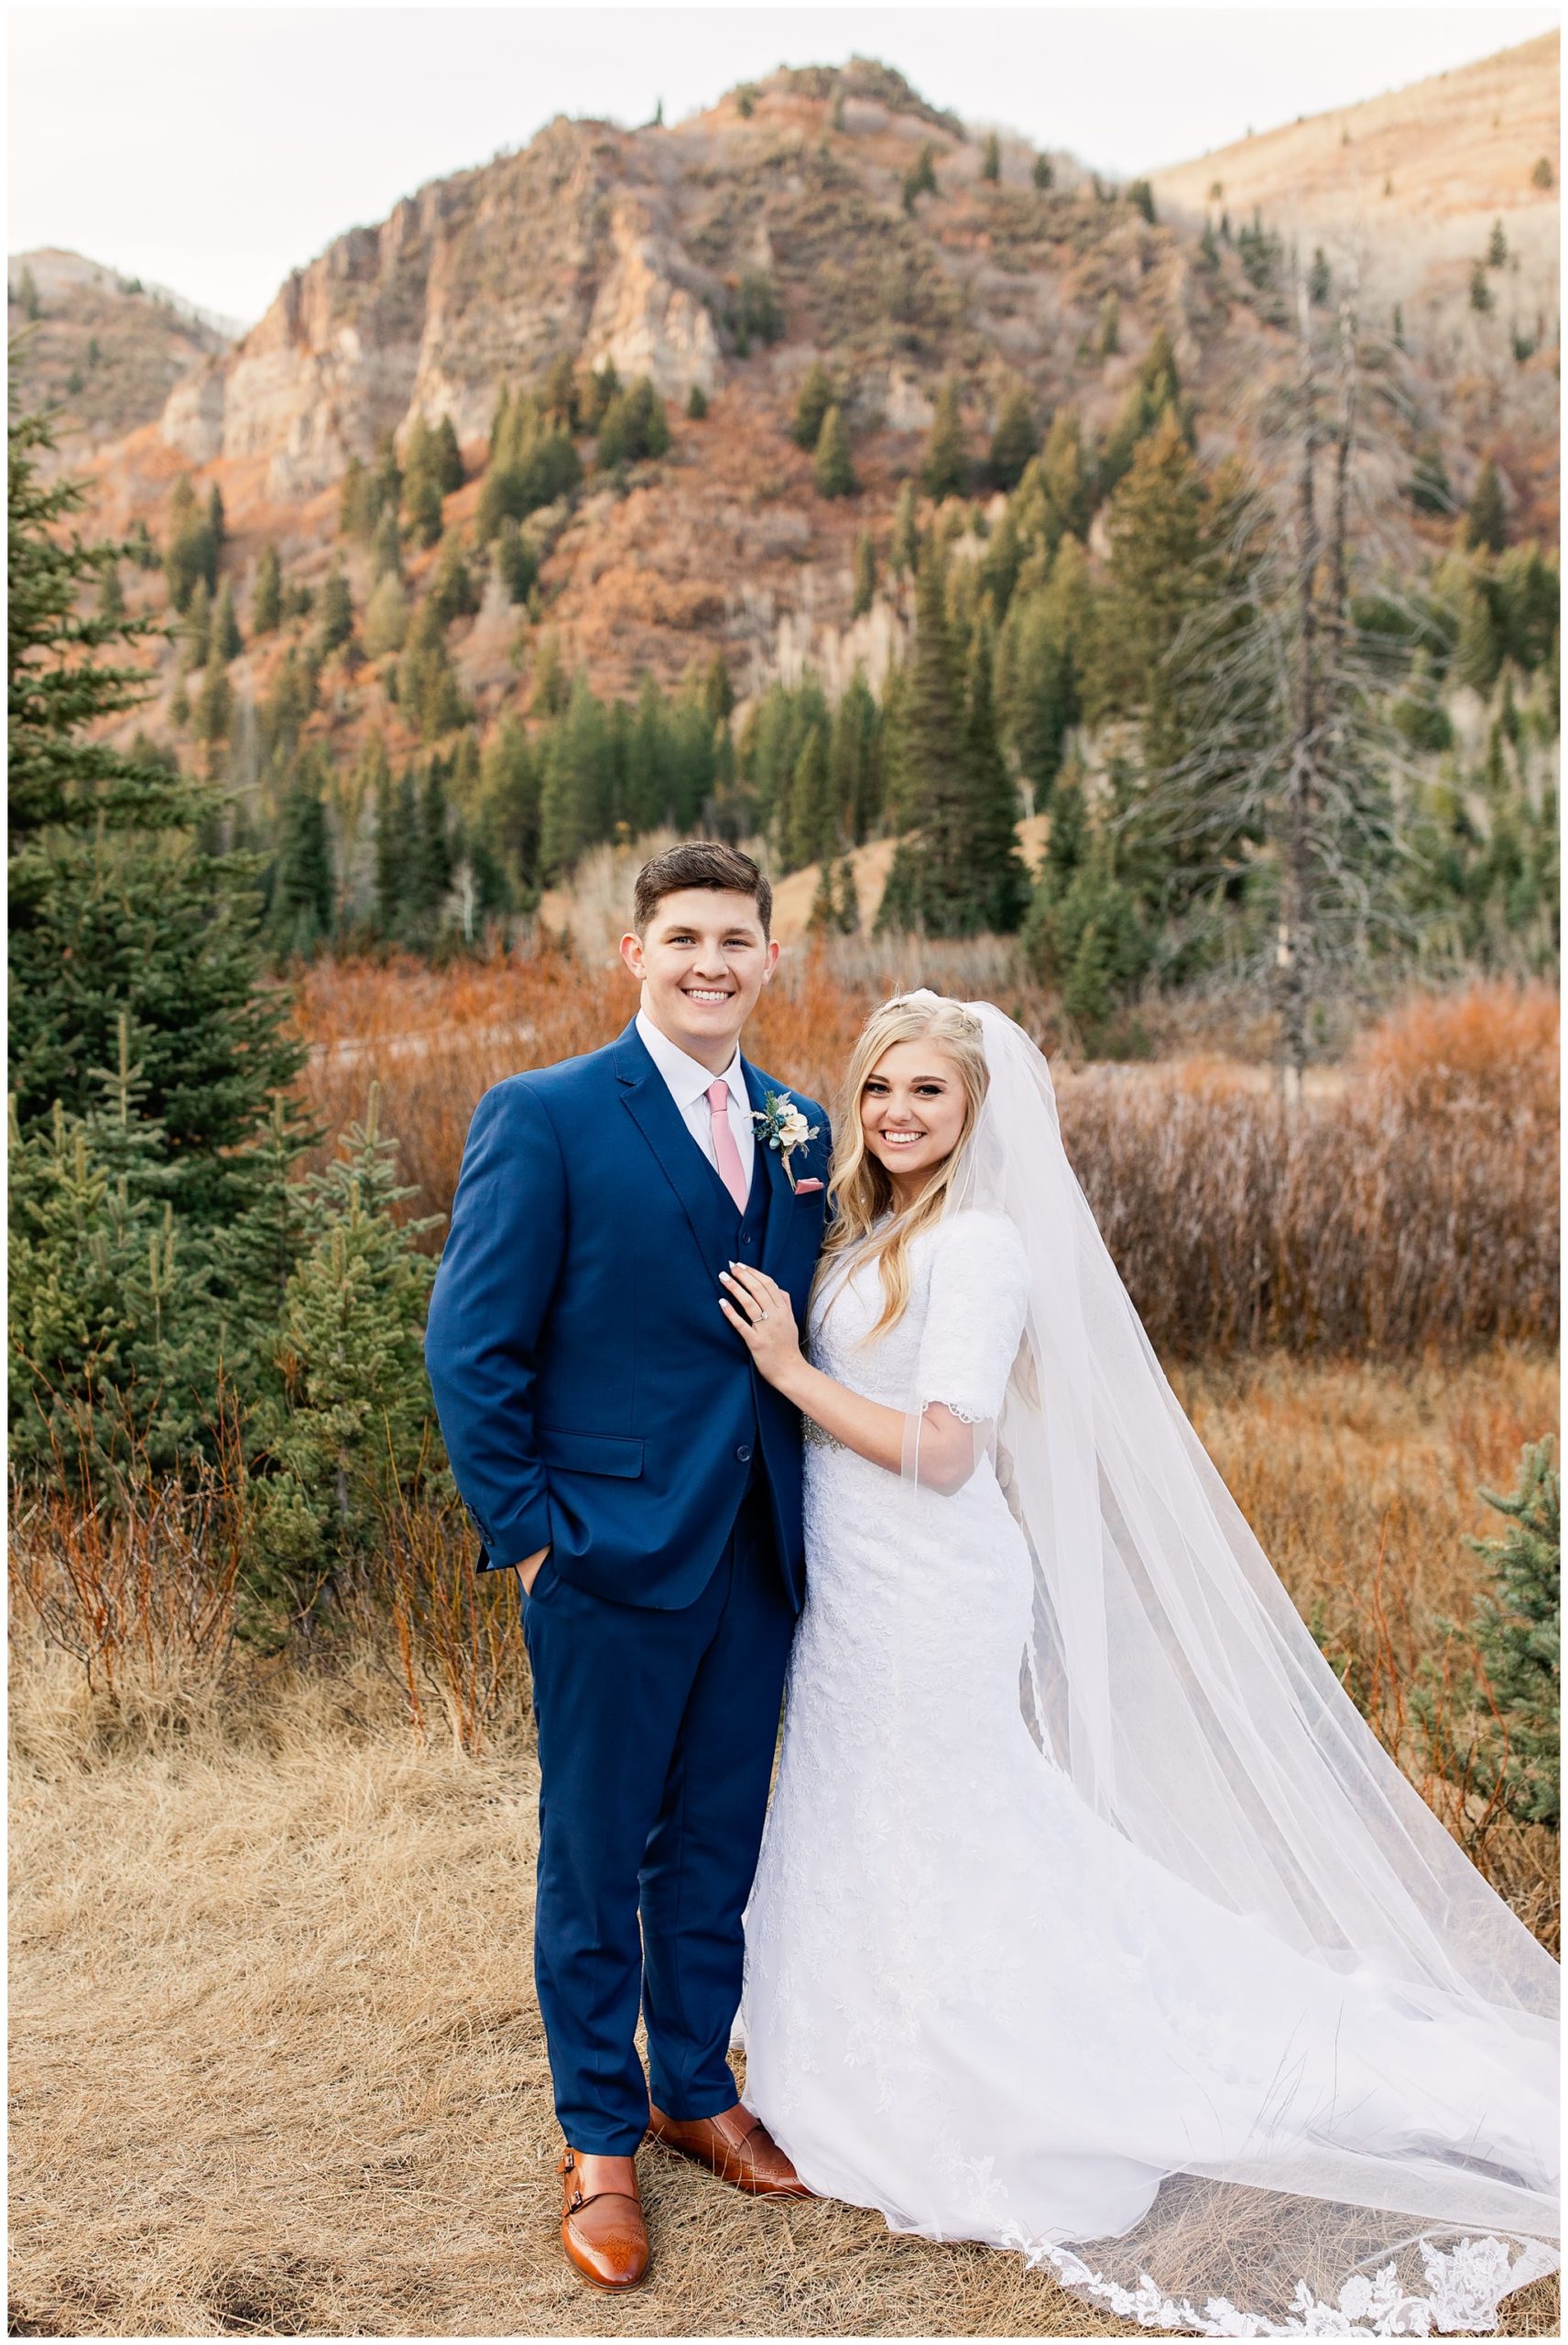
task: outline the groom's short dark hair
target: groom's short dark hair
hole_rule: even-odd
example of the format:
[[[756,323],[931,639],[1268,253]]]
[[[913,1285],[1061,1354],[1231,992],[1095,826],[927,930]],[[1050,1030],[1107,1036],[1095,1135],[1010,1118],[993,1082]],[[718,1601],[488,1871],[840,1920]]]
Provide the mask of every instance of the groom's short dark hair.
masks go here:
[[[768,879],[748,856],[720,841],[700,840],[682,843],[647,862],[637,875],[634,898],[634,930],[643,935],[660,900],[669,894],[691,888],[734,891],[753,898],[766,936],[770,934],[772,891]]]

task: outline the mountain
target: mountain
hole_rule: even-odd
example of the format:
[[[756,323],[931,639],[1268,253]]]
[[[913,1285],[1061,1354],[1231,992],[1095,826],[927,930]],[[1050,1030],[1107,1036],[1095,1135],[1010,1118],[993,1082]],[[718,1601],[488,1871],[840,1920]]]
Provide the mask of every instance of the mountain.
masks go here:
[[[48,246],[8,256],[8,335],[15,372],[14,402],[24,408],[58,407],[61,446],[110,443],[162,415],[172,388],[190,372],[226,353],[241,330],[237,322],[216,318],[164,288],[122,278],[115,271],[74,252]]]
[[[158,415],[101,451],[93,465],[105,529],[143,518],[161,540],[177,477],[221,489],[231,534],[225,561],[242,592],[263,545],[277,544],[302,592],[343,559],[356,610],[369,601],[370,554],[337,538],[339,482],[390,432],[404,450],[417,420],[452,420],[470,477],[444,504],[446,533],[472,533],[497,392],[538,387],[552,362],[650,377],[670,404],[670,449],[659,461],[597,471],[529,525],[542,563],[528,620],[492,589],[454,634],[454,662],[479,725],[528,701],[541,625],[603,693],[632,693],[645,670],[667,685],[719,649],[743,697],[814,666],[832,694],[861,660],[875,689],[908,636],[902,598],[883,593],[854,617],[851,570],[856,537],[868,530],[884,568],[898,483],[917,469],[941,383],[957,384],[969,449],[982,454],[1009,387],[1023,384],[1040,424],[1071,407],[1090,444],[1108,437],[1158,334],[1168,336],[1205,461],[1247,440],[1258,402],[1291,366],[1292,331],[1279,268],[1203,236],[1194,172],[1223,180],[1236,232],[1250,189],[1268,214],[1291,187],[1271,142],[1306,137],[1328,233],[1335,116],[1155,178],[1153,196],[1103,185],[1071,158],[1002,137],[988,178],[986,144],[882,65],[858,59],[844,69],[782,70],[679,125],[632,128],[559,117],[521,150],[432,182],[290,275],[265,317],[236,342],[181,367]],[[1555,299],[1537,346],[1520,356],[1506,311],[1433,322],[1406,307],[1406,435],[1435,434],[1456,496],[1467,497],[1488,452],[1503,472],[1513,535],[1551,534],[1557,519]],[[1494,82],[1467,68],[1460,115],[1432,114],[1426,147],[1392,99],[1349,112],[1347,124],[1386,110],[1410,191],[1398,206],[1404,234],[1429,183],[1452,183]],[[800,386],[817,358],[829,367],[853,444],[859,495],[826,499],[789,429]],[[1514,145],[1519,241],[1555,232],[1555,192],[1529,189],[1547,49],[1512,51],[1517,87],[1535,92]],[[371,672],[333,701],[325,722],[351,747],[363,722],[399,728]],[[273,637],[235,670],[236,690],[260,697],[278,652]],[[1367,322],[1387,334],[1397,293],[1372,284]],[[409,584],[417,595],[437,556],[409,550]],[[1385,466],[1377,493],[1397,491],[1400,474]]]

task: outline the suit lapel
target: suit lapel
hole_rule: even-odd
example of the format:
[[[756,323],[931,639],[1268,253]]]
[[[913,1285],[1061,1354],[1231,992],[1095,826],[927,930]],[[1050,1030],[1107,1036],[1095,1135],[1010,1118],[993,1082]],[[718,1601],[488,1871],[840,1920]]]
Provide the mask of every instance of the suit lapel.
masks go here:
[[[789,1238],[796,1208],[794,1193],[786,1172],[781,1152],[769,1148],[759,1133],[753,1175],[765,1164],[770,1186],[768,1218],[764,1237],[761,1268],[772,1277]],[[764,1109],[768,1086],[743,1054],[742,1068],[749,1098],[755,1110]]]
[[[615,1048],[615,1069],[624,1104],[637,1123],[683,1210],[705,1265],[727,1260],[734,1208],[682,1118],[663,1078],[636,1031],[635,1020],[625,1029]]]

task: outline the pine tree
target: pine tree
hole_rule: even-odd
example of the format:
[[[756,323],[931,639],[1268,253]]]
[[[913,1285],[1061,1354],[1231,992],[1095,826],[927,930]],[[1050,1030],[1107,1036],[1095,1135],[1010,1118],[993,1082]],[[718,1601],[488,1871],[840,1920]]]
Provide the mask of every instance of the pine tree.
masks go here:
[[[253,588],[251,622],[253,633],[258,636],[272,632],[278,627],[281,616],[281,570],[276,547],[269,543],[263,550],[257,562]]]
[[[242,1634],[260,1651],[276,1651],[293,1626],[317,1610],[342,1571],[372,1558],[384,1543],[387,1511],[409,1496],[441,1461],[422,1366],[421,1328],[435,1264],[418,1246],[440,1216],[397,1221],[396,1209],[417,1192],[396,1178],[395,1144],[380,1135],[378,1087],[373,1084],[365,1118],[349,1128],[326,1172],[308,1175],[303,1184],[304,1248],[286,1287],[277,1353],[281,1394],[258,1413],[257,1434],[267,1469],[259,1481],[255,1546],[243,1584]]]
[[[1447,516],[1454,511],[1454,500],[1441,443],[1435,434],[1427,434],[1416,447],[1408,493],[1416,510]]]
[[[407,639],[408,614],[408,597],[397,575],[390,572],[383,575],[374,588],[365,613],[364,633],[366,655],[375,660],[401,650]]]
[[[825,867],[837,849],[839,825],[832,797],[826,738],[822,725],[814,723],[807,733],[793,771],[789,799],[787,852],[789,867],[796,868],[820,861]]]
[[[212,794],[167,765],[114,747],[103,722],[135,707],[147,693],[144,669],[113,655],[163,630],[151,616],[108,620],[82,611],[82,595],[123,546],[88,547],[67,526],[84,502],[81,485],[63,474],[40,481],[37,452],[54,448],[47,423],[24,414],[9,424],[10,1069],[22,1133],[49,1117],[57,1098],[68,1115],[86,1116],[97,1097],[93,1070],[113,1063],[119,1013],[130,1014],[147,1081],[147,1116],[163,1131],[179,1210],[221,1217],[248,1191],[247,1147],[269,1117],[271,1093],[292,1083],[303,1053],[282,1033],[287,1004],[262,986],[254,862],[210,854],[196,843],[215,810]]]
[[[1119,353],[1120,302],[1118,295],[1113,288],[1105,294],[1100,306],[1097,353],[1102,361]]]
[[[451,415],[441,417],[434,435],[433,466],[438,484],[443,496],[454,494],[463,486],[464,469],[460,447]]]
[[[372,478],[362,460],[356,455],[351,458],[340,487],[339,503],[339,535],[367,541],[373,533],[376,516]]]
[[[213,613],[210,640],[209,658],[225,664],[237,657],[244,648],[243,640],[235,612],[232,583],[225,579]]]
[[[1028,465],[1039,451],[1040,440],[1032,402],[1024,385],[1016,381],[1010,387],[999,413],[991,443],[989,464],[991,478],[998,488],[1008,491],[1017,485]]]
[[[1042,153],[1034,158],[1031,175],[1033,185],[1037,191],[1049,191],[1054,187],[1054,169],[1050,158]]]
[[[670,435],[666,406],[649,379],[644,376],[613,397],[599,425],[596,453],[601,470],[615,470],[617,466],[662,457],[669,450]]]
[[[1156,212],[1151,186],[1148,179],[1139,177],[1129,181],[1125,191],[1125,199],[1130,206],[1140,213],[1149,225],[1156,224]]]
[[[35,279],[29,267],[24,266],[20,277],[16,297],[25,317],[29,323],[37,322],[41,314],[41,306]]]
[[[233,693],[225,669],[218,660],[210,656],[204,667],[202,683],[194,709],[194,729],[197,739],[212,750],[228,736],[233,714]]]
[[[1326,255],[1320,245],[1314,248],[1313,258],[1307,277],[1307,291],[1309,303],[1319,307],[1326,305],[1332,293],[1332,275]]]
[[[922,147],[917,162],[905,176],[902,192],[905,212],[912,214],[916,199],[922,193],[935,194],[939,191],[934,165],[935,152],[933,146],[928,142]]]
[[[689,391],[686,410],[689,420],[699,421],[705,419],[708,411],[707,398],[701,385],[693,382]]]
[[[798,445],[808,452],[813,452],[818,446],[824,419],[835,403],[835,395],[831,377],[820,358],[814,358],[798,393],[791,426],[791,435]]]
[[[329,654],[349,641],[353,634],[354,616],[348,583],[341,568],[334,563],[327,577],[322,589],[319,625],[319,640],[322,653]]]
[[[1502,551],[1507,540],[1507,516],[1500,477],[1494,459],[1488,455],[1483,465],[1465,515],[1465,542],[1472,550],[1483,550],[1495,555]]]
[[[862,530],[856,539],[854,554],[852,605],[852,616],[858,617],[869,611],[876,593],[877,574],[875,546],[870,530]]]
[[[1508,257],[1508,245],[1500,217],[1495,221],[1489,235],[1486,264],[1488,268],[1498,269],[1506,267]]]
[[[963,682],[946,606],[946,573],[941,547],[932,542],[924,550],[917,580],[916,640],[900,713],[898,760],[898,813],[901,828],[916,827],[919,838],[907,842],[914,924],[935,935],[969,933],[975,926],[967,830],[972,812]]]
[[[474,616],[479,607],[479,595],[467,563],[461,540],[453,535],[444,541],[431,585],[430,600],[443,628],[459,617]]]
[[[1493,307],[1493,298],[1487,280],[1485,262],[1476,262],[1472,268],[1469,284],[1469,301],[1472,309],[1482,315],[1489,312]]]
[[[848,436],[838,406],[826,409],[816,447],[813,473],[817,491],[826,499],[855,495],[859,485],[854,469]]]
[[[1478,1658],[1479,1673],[1463,1659],[1440,1706],[1438,1665],[1429,1662],[1416,1690],[1414,1707],[1425,1725],[1438,1769],[1520,1822],[1558,1829],[1560,1821],[1561,1489],[1551,1435],[1525,1446],[1514,1490],[1506,1497],[1483,1489],[1480,1494],[1510,1525],[1501,1539],[1465,1538],[1465,1543],[1490,1565],[1492,1583],[1466,1630],[1445,1619],[1440,1628]]]
[[[889,564],[894,576],[900,579],[915,570],[920,556],[920,540],[917,517],[915,483],[906,479],[900,485],[896,504],[889,555]]]
[[[267,925],[278,953],[308,955],[331,936],[334,929],[336,888],[325,804],[319,777],[312,763],[303,763],[285,793],[279,813],[279,843],[272,874]]]
[[[1019,813],[1017,790],[1006,766],[996,734],[993,696],[993,655],[988,625],[983,620],[975,632],[969,670],[964,747],[969,796],[969,881],[974,898],[974,926],[995,933],[1010,933],[1019,927],[1029,900],[1029,880],[1018,846],[1016,827]]]
[[[401,532],[397,506],[388,504],[383,510],[376,524],[372,551],[371,571],[373,582],[378,583],[388,575],[401,582],[404,577]]]
[[[1001,151],[999,138],[994,131],[986,134],[983,147],[981,171],[982,179],[993,183],[998,182],[1000,178]]]
[[[1503,644],[1488,582],[1477,580],[1468,584],[1461,603],[1459,629],[1449,668],[1454,682],[1466,685],[1485,698],[1490,696],[1503,660]]]
[[[184,614],[199,582],[204,582],[210,594],[216,584],[220,541],[213,532],[211,513],[203,518],[188,474],[180,476],[171,495],[169,530],[164,556],[164,567],[171,602],[178,612]]]
[[[949,379],[939,389],[932,425],[922,460],[920,480],[925,493],[934,500],[966,494],[969,472],[956,385]]]
[[[423,933],[432,933],[454,874],[446,781],[446,769],[441,758],[430,758],[418,801],[418,816],[406,869],[405,905]]]

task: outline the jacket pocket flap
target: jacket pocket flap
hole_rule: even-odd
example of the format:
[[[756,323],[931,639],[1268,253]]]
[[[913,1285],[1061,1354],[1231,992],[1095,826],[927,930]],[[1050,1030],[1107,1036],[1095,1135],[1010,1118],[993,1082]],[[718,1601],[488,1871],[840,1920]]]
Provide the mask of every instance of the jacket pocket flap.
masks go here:
[[[566,1431],[537,1425],[536,1438],[539,1454],[545,1465],[571,1471],[630,1479],[642,1474],[644,1445],[640,1439]]]

